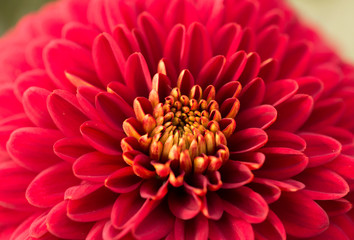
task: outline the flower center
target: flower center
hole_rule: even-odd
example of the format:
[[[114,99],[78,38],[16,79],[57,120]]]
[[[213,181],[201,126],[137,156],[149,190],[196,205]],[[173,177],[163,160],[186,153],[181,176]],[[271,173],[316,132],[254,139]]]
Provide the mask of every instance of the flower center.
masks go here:
[[[183,182],[183,179],[189,175],[210,173],[219,169],[229,158],[229,151],[227,147],[227,138],[232,134],[235,129],[236,124],[233,118],[223,118],[219,110],[219,104],[215,99],[215,90],[214,86],[209,86],[203,91],[199,85],[195,85],[183,95],[179,87],[173,88],[167,96],[162,97],[161,94],[154,90],[150,92],[149,99],[141,97],[134,99],[134,109],[136,117],[128,119],[123,123],[123,129],[128,137],[122,140],[123,157],[127,164],[132,165],[134,170],[134,165],[138,166],[135,173],[142,178],[148,178],[156,175],[161,178],[165,178],[169,177],[171,184],[177,187]],[[178,180],[178,176],[182,175],[182,180]],[[173,176],[171,181],[171,173]]]

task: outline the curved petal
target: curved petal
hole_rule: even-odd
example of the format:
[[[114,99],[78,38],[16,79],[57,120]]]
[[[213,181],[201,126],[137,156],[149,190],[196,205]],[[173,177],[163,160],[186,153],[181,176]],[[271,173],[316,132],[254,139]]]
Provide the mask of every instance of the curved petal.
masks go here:
[[[168,197],[168,204],[171,212],[177,217],[181,219],[186,220],[190,219],[196,216],[200,211],[201,206],[201,202],[198,197],[194,194],[192,193],[188,193],[184,190],[180,189],[174,189],[173,191],[169,192]]]
[[[71,219],[75,221],[82,222],[89,222],[101,220],[108,218],[110,215],[112,207],[118,195],[109,190],[103,186],[95,191],[91,192],[86,195],[81,197],[82,198],[69,199],[67,205],[67,216]]]
[[[279,148],[273,147],[275,148],[265,148],[261,149],[261,153],[265,154],[266,159],[261,169],[254,172],[256,176],[268,178],[273,179],[287,179],[300,173],[307,167],[308,163],[308,159],[302,152],[287,148]]]
[[[222,184],[222,188],[228,189],[232,188],[236,188],[244,185],[248,183],[253,180],[253,175],[249,168],[245,166],[245,165],[238,162],[232,160],[228,160],[220,169],[219,171],[221,175]]]
[[[85,140],[94,148],[103,153],[111,155],[121,155],[120,142],[126,136],[123,131],[110,131],[105,125],[90,121],[81,124],[80,130]]]
[[[119,169],[110,175],[105,181],[105,186],[112,190],[113,191],[119,193],[125,193],[130,192],[136,189],[141,184],[142,180],[140,177],[136,176],[132,168],[133,167],[125,167],[120,169]]]
[[[70,164],[63,162],[46,169],[36,176],[36,177],[29,185],[26,191],[26,198],[31,204],[35,206],[44,208],[53,206],[60,202],[64,199],[64,193],[66,189],[74,185],[79,184],[79,179],[75,178],[72,173]],[[58,179],[65,179],[65,181],[58,181]]]
[[[301,133],[300,136],[307,142],[307,146],[304,152],[309,158],[309,167],[313,167],[321,165],[329,162],[336,158],[341,152],[342,146],[338,141],[330,137],[323,135],[311,133]]]
[[[282,130],[292,132],[294,132],[300,128],[306,121],[310,115],[312,111],[314,103],[312,97],[304,94],[297,94],[288,100],[277,106],[278,117],[276,122],[270,127],[273,129]]]
[[[208,219],[202,215],[201,214],[196,217],[190,220],[182,220],[177,218],[174,225],[174,237],[175,239],[186,240],[191,240],[195,239],[202,240],[207,240],[208,238]]]
[[[264,222],[257,224],[253,224],[253,228],[255,232],[255,236],[257,240],[265,240],[269,239],[276,240],[285,240],[286,238],[286,233],[283,225],[281,221],[274,212],[270,210],[268,214],[267,218]]]
[[[258,223],[263,221],[266,217],[268,213],[268,206],[264,199],[257,193],[247,187],[240,187],[236,189],[221,190],[219,195],[223,201],[224,210],[228,213],[235,217],[241,218],[250,223]]]
[[[277,215],[281,220],[284,226],[287,233],[293,236],[301,238],[315,236],[319,234],[327,229],[329,225],[329,220],[327,215],[325,211],[316,203],[311,199],[303,194],[298,192],[293,193],[283,192],[281,197],[279,200],[272,204],[272,209]]]
[[[66,212],[67,206],[67,202],[63,201],[52,208],[48,214],[47,219],[47,227],[50,233],[57,237],[67,239],[84,239],[94,224],[95,223],[85,223],[73,221],[69,219]]]
[[[55,126],[51,118],[47,109],[47,104],[46,100],[50,93],[51,92],[47,90],[42,88],[34,87],[29,87],[24,93],[22,101],[23,101],[23,105],[25,112],[30,120],[35,124],[40,127],[47,128],[55,128]]]
[[[239,239],[250,240],[254,239],[254,233],[252,229],[252,225],[246,221],[240,219],[236,217],[234,217],[226,213],[225,213],[221,219],[216,221],[209,221],[209,238],[212,240],[220,240]]]
[[[34,171],[40,171],[57,163],[62,160],[54,154],[53,150],[53,146],[56,141],[63,137],[60,131],[41,128],[29,128],[20,128],[16,130],[12,133],[8,142],[7,143],[7,150],[10,155],[14,160],[14,161],[27,168]]]
[[[268,139],[267,135],[266,134],[263,130],[256,128],[247,128],[249,129],[242,130],[235,133],[228,138],[228,146],[231,154],[232,153],[243,153],[253,151],[265,145]]]
[[[82,112],[75,96],[72,94],[63,90],[55,90],[47,99],[47,105],[49,113],[53,120],[55,124],[65,135],[70,136],[80,136],[80,125],[84,122],[88,120],[87,116],[85,116]]]
[[[303,139],[298,135],[287,131],[277,130],[267,130],[268,140],[266,147],[277,147],[288,148],[300,151],[304,151],[306,147],[306,141]]]
[[[112,224],[115,228],[120,229],[128,228],[129,225],[133,223],[142,211],[147,207],[148,211],[151,207],[150,201],[144,199],[140,196],[138,191],[133,191],[128,193],[119,195],[114,204],[112,210],[111,214],[111,218]]]
[[[277,117],[277,112],[275,108],[270,105],[261,105],[246,110],[239,113],[236,118],[237,126],[238,129],[254,128],[258,128],[265,129],[267,128],[275,122]]]
[[[156,239],[160,239],[166,237],[173,228],[174,221],[175,217],[171,214],[166,203],[160,203],[156,208],[151,211],[134,227],[133,232],[134,236],[140,239],[152,240]]]
[[[111,174],[115,171],[126,166],[124,162],[122,157],[118,155],[116,156],[107,155],[99,152],[92,152],[86,154],[82,156],[76,160],[72,167],[74,173],[78,178],[95,182],[103,182]]]
[[[55,142],[53,149],[55,154],[62,159],[70,163],[74,163],[76,159],[85,154],[94,151],[94,147],[93,149],[82,137],[71,137],[67,138],[63,138]]]
[[[5,162],[0,164],[0,174],[2,181],[7,184],[0,184],[0,192],[3,194],[0,194],[0,205],[7,208],[14,209],[31,210],[32,206],[30,205],[25,197],[25,191],[28,185],[33,179],[36,175],[34,173],[23,168],[19,166],[13,162]]]
[[[329,200],[338,199],[345,196],[350,191],[348,184],[344,179],[334,172],[330,170],[323,168],[318,167],[314,168],[307,169],[300,174],[295,177],[295,179],[305,184],[306,186],[302,193],[309,195],[311,199],[318,200]]]

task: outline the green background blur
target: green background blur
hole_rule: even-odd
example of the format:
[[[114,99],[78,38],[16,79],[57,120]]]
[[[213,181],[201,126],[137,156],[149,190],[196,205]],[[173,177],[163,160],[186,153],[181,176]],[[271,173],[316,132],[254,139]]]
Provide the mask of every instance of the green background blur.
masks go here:
[[[2,34],[8,28],[14,25],[19,18],[25,14],[32,11],[39,9],[41,5],[42,5],[46,2],[48,2],[48,0],[0,0],[0,34]]]
[[[313,26],[321,31],[328,40],[340,53],[343,57],[352,62],[354,62],[354,0],[286,0],[297,9],[300,16],[308,21]],[[50,0],[0,0],[0,35],[10,27],[14,25],[21,16],[29,12],[39,9],[39,7]]]

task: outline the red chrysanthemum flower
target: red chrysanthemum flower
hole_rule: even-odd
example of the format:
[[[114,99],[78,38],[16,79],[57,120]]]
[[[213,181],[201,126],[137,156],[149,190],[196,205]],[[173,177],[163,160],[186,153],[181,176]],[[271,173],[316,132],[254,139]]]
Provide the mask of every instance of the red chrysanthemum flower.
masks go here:
[[[36,14],[27,16],[9,33],[0,40],[0,239],[144,239],[200,239],[279,240],[283,239],[344,240],[354,239],[353,183],[354,153],[354,68],[343,62],[312,30],[301,24],[282,0],[64,0],[48,5]]]

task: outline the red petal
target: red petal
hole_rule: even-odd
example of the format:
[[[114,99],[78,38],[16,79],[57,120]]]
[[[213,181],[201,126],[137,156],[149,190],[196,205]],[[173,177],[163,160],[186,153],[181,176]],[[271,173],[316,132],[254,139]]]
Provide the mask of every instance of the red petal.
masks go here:
[[[160,204],[145,217],[144,217],[140,223],[135,226],[133,232],[134,236],[139,239],[150,240],[160,239],[166,237],[171,230],[172,230],[175,217],[170,213],[167,204]]]
[[[125,60],[119,48],[114,40],[110,34],[103,33],[95,38],[92,49],[93,60],[97,74],[101,81],[104,86],[113,81],[123,82],[123,72],[122,74],[124,68]]]
[[[224,210],[233,216],[241,218],[250,223],[258,223],[264,221],[268,213],[268,206],[264,199],[257,193],[247,187],[240,187],[236,189],[222,190],[219,195],[223,201]]]
[[[268,204],[272,203],[279,199],[279,198],[281,194],[281,189],[277,186],[269,181],[265,180],[266,179],[255,178],[248,186],[253,190],[261,195]]]
[[[25,91],[29,88],[32,87],[36,87],[43,88],[49,90],[53,90],[54,86],[50,79],[45,70],[39,69],[35,69],[21,74],[15,81],[15,87],[14,91],[17,96],[20,99]]]
[[[229,159],[240,163],[246,166],[251,170],[258,169],[262,166],[265,160],[265,156],[263,153],[257,152],[250,152],[241,154],[235,153],[231,153]]]
[[[244,86],[248,85],[251,81],[251,80],[255,79],[259,72],[260,68],[261,60],[258,54],[254,52],[252,52],[247,55],[247,62],[242,73],[239,78],[239,80],[243,86]],[[246,30],[244,33],[244,38],[246,35]]]
[[[171,30],[167,39],[164,51],[164,57],[165,55],[168,60],[170,60],[173,65],[176,69],[178,72],[180,69],[180,61],[183,49],[185,38],[186,31],[185,26],[180,24],[176,24]],[[173,16],[175,16],[175,13],[173,13]]]
[[[20,128],[31,126],[33,125],[25,113],[20,113],[15,115],[14,115],[4,118],[0,120],[0,147],[1,151],[6,152],[6,145],[9,139],[11,134],[16,130]]]
[[[222,167],[219,171],[221,175],[221,179],[223,184],[221,188],[227,188],[227,189],[240,187],[253,180],[253,175],[249,168],[244,165],[232,160],[228,160]]]
[[[133,53],[127,60],[124,77],[125,77],[125,82],[129,89],[130,89],[135,92],[137,96],[143,96],[147,97],[152,87],[151,82],[151,78],[149,70],[143,55],[140,53]]]
[[[73,86],[65,76],[65,72],[68,72],[79,77],[92,84],[99,86],[99,82],[95,73],[90,51],[73,42],[63,39],[58,39],[50,42],[45,48],[43,54],[44,61],[46,69],[53,82],[62,89],[73,90]]]
[[[302,94],[296,94],[290,99],[277,106],[278,116],[277,121],[272,125],[271,129],[285,130],[290,132],[294,132],[300,128],[306,121],[310,115],[312,111],[313,107],[313,100],[310,96]]]
[[[67,216],[71,219],[75,221],[82,222],[88,222],[101,220],[109,217],[112,209],[113,204],[117,198],[117,194],[116,194],[104,187],[101,187],[95,191],[86,195],[81,198],[75,199],[69,199],[67,206]]]
[[[254,223],[253,228],[255,232],[255,236],[257,240],[266,240],[270,239],[275,240],[286,240],[286,233],[283,225],[279,218],[270,210],[268,214],[267,219],[263,222],[259,224],[255,224]]]
[[[125,167],[116,171],[107,178],[106,177],[105,184],[106,186],[113,191],[119,193],[125,193],[130,192],[136,189],[141,184],[142,180],[141,178],[135,175],[133,170],[132,167]]]
[[[31,204],[35,206],[44,208],[53,206],[60,202],[64,199],[64,193],[66,189],[70,187],[79,183],[79,179],[74,177],[71,170],[71,166],[67,163],[60,163],[42,171],[29,185],[26,191],[26,198]],[[58,181],[58,179],[65,179],[65,181]]]
[[[55,128],[55,126],[51,118],[47,109],[47,104],[46,100],[50,93],[48,90],[42,88],[34,87],[30,87],[30,88],[26,90],[23,96],[23,105],[25,112],[30,120],[36,125],[40,127],[47,128]]]
[[[279,62],[276,60],[271,58],[262,62],[258,75],[258,77],[261,77],[265,83],[271,83],[276,78],[277,78],[279,70]]]
[[[231,98],[236,98],[240,93],[242,88],[241,84],[237,81],[231,81],[233,82],[229,82],[224,85],[217,91],[216,95],[215,100],[220,103],[224,102],[226,99]]]
[[[354,174],[353,176],[354,166],[354,158],[350,156],[342,154],[341,154],[332,161],[325,165],[328,169],[329,168],[337,173],[343,177],[352,180],[354,180]]]
[[[198,197],[193,194],[188,193],[184,190],[176,188],[172,191],[169,192],[168,198],[168,202],[170,210],[175,216],[181,219],[186,220],[194,218],[200,211],[201,206],[201,202]]]
[[[67,204],[66,202],[61,202],[51,209],[48,214],[47,221],[47,227],[50,232],[54,235],[60,238],[69,239],[84,239],[92,227],[94,223],[86,223],[76,222],[69,219],[66,212]]]
[[[329,92],[335,88],[340,82],[342,79],[342,70],[337,66],[338,65],[326,63],[328,64],[323,64],[318,66],[311,69],[311,71],[310,75],[311,75],[320,79],[323,84],[323,94],[325,94]]]
[[[317,235],[327,229],[329,224],[328,216],[322,208],[311,199],[303,194],[297,192],[291,193],[283,192],[281,197],[279,200],[272,204],[272,209],[277,215],[281,220],[284,225],[286,232],[291,235],[299,238],[310,237]]]
[[[326,231],[325,231],[321,234],[311,238],[313,240],[330,240],[334,239],[339,240],[350,240],[349,236],[339,227],[336,225],[331,223]]]
[[[247,56],[245,52],[243,51],[239,51],[235,53],[228,59],[227,60],[222,72],[217,82],[214,83],[214,85],[217,89],[220,88],[226,84],[230,82],[233,82],[238,80],[245,68],[247,61]]]
[[[256,128],[247,128],[249,129],[242,130],[237,132],[230,136],[231,137],[227,140],[228,142],[228,146],[230,150],[231,153],[243,153],[253,151],[265,145],[268,139],[267,135],[266,134],[263,130]]]
[[[2,193],[0,196],[0,205],[7,208],[16,209],[31,210],[32,208],[28,202],[25,197],[25,191],[28,185],[33,179],[35,176],[35,174],[19,166],[12,162],[5,162],[0,164],[0,174],[2,181],[7,184],[0,184],[0,192]]]
[[[94,151],[94,149],[81,137],[75,137],[71,138],[63,138],[59,140],[55,143],[53,147],[54,153],[62,159],[70,163],[74,163],[76,159],[85,154]]]
[[[105,225],[107,222],[107,220],[101,220],[103,221],[96,222],[96,224],[92,227],[90,231],[86,237],[86,239],[95,240],[101,240],[103,236],[103,229]]]
[[[120,142],[126,136],[123,131],[115,131],[113,132],[104,125],[89,121],[81,125],[81,132],[85,140],[93,147],[99,151],[106,154],[113,155],[121,155]]]
[[[179,24],[179,23],[187,27],[193,23],[194,22],[199,21],[198,14],[195,5],[191,2],[184,0],[181,1],[177,0],[173,0],[165,10],[164,13],[164,18],[163,20],[165,24],[168,28],[172,28],[175,24]]]
[[[299,87],[296,81],[294,80],[287,79],[285,80],[281,80],[269,83],[266,87],[267,89],[265,94],[264,103],[270,104],[274,106],[276,106],[282,103],[292,97],[297,91]]]
[[[146,180],[144,181],[140,188],[140,193],[141,197],[146,198],[148,198],[154,200],[159,200],[161,199],[167,194],[168,190],[168,186],[169,182],[167,181],[164,182],[155,178],[150,178],[152,179]]]
[[[0,93],[0,117],[2,118],[14,115],[18,113],[22,113],[23,109],[22,105],[19,101],[14,94],[14,91],[12,87],[8,86],[1,86]]]
[[[252,225],[245,221],[225,213],[221,219],[217,221],[209,221],[209,238],[212,240],[228,240],[232,239],[253,240],[254,238],[254,231],[253,233]]]
[[[77,22],[69,22],[63,27],[62,34],[63,38],[88,48],[91,49],[93,44],[94,40],[99,33],[98,31],[90,26]]]
[[[241,109],[245,109],[260,105],[263,101],[265,92],[265,85],[264,81],[260,78],[256,78],[251,80],[248,84],[244,85],[243,89],[242,90],[239,99],[241,103]]]
[[[217,80],[219,77],[225,65],[226,61],[225,57],[220,55],[219,55],[212,58],[204,65],[199,74],[196,83],[202,87],[204,90],[208,85],[212,85],[217,82]]]
[[[73,165],[72,168],[75,175],[76,176],[81,179],[95,182],[99,182],[103,183],[106,178],[116,170],[126,166],[121,156],[114,156],[108,155],[98,152],[92,152],[84,155],[77,159]]]
[[[236,118],[237,126],[238,129],[254,128],[258,128],[265,129],[267,128],[275,122],[277,117],[277,112],[275,108],[270,105],[261,105],[243,111],[238,114]]]
[[[263,164],[262,168],[256,171],[255,174],[257,176],[273,179],[287,179],[291,177],[296,175],[304,170],[307,166],[308,162],[308,158],[301,152],[292,149],[286,148],[263,148],[261,151],[266,157],[265,163]]]
[[[192,75],[188,69],[184,70],[182,70],[178,78],[177,83],[177,87],[181,90],[181,94],[184,95],[189,96],[190,91],[193,86],[194,86],[195,82],[193,75]]]
[[[308,66],[311,56],[311,47],[309,43],[307,42],[300,42],[292,44],[289,48],[288,48],[281,65],[279,74],[281,78],[295,78],[301,76]]]
[[[14,161],[27,168],[36,171],[40,171],[57,163],[62,160],[54,154],[53,149],[53,145],[56,141],[62,137],[61,133],[57,130],[53,130],[40,128],[21,128],[16,130],[12,133],[8,142],[7,143],[7,150],[10,155],[14,160]]]
[[[165,44],[165,32],[161,25],[160,26],[160,22],[156,20],[154,15],[153,17],[149,12],[144,12],[138,16],[138,25],[139,27],[142,31],[145,37],[146,44],[150,50],[151,52],[153,63],[155,67],[158,62],[162,56],[163,47]]]
[[[243,1],[238,4],[237,8],[233,7],[233,5],[225,5],[226,8],[229,8],[228,15],[227,13],[226,18],[229,22],[230,21],[238,22],[242,27],[251,26],[253,25],[254,21],[256,21],[257,17],[259,13],[259,6],[258,2],[248,1]]]
[[[317,203],[323,208],[330,217],[342,215],[346,213],[352,209],[352,203],[345,199],[339,199],[335,200],[319,201]]]
[[[112,34],[119,47],[119,48],[123,55],[126,60],[131,54],[135,52],[139,52],[139,48],[138,44],[133,36],[132,32],[128,29],[126,25],[117,25],[114,29]]]
[[[323,91],[324,87],[323,82],[318,78],[312,77],[314,76],[311,76],[307,77],[301,77],[296,79],[297,82],[299,86],[298,93],[300,93],[312,96],[314,98],[313,99],[317,100],[319,98]]]
[[[208,193],[204,196],[203,197],[201,211],[206,218],[216,220],[220,219],[224,211],[221,198],[218,195],[218,194],[212,191],[208,191]]]
[[[306,147],[306,141],[297,135],[286,131],[276,130],[267,130],[267,134],[269,139],[266,145],[268,147],[277,147],[288,148],[300,151],[304,151]]]
[[[194,22],[189,26],[187,33],[188,38],[187,38],[182,58],[182,68],[188,68],[193,76],[197,76],[204,65],[212,56],[212,52],[210,39],[206,30],[204,26],[198,22]],[[172,13],[175,14],[177,13]]]
[[[68,92],[61,90],[56,90],[48,97],[47,102],[48,111],[57,127],[67,136],[76,136],[80,135],[80,125],[88,119],[82,112],[78,104],[76,97],[72,94]]]
[[[31,215],[33,214],[32,212],[22,211],[11,209],[0,206],[0,219],[7,220],[1,222],[0,225],[1,231],[0,229],[0,239],[10,239],[8,238],[4,238],[1,234],[2,233],[1,230],[6,229],[6,227],[13,225],[17,226],[18,225]]]
[[[344,110],[345,110],[345,105],[343,101],[343,99],[337,98],[328,98],[328,99],[316,102],[314,109],[310,117],[306,123],[306,127],[310,129],[322,129],[326,127],[326,126],[330,126],[335,125],[335,124],[339,119],[342,115]],[[322,116],[327,116],[325,117]]]
[[[111,216],[111,220],[114,227],[120,229],[124,229],[129,228],[129,225],[134,223],[138,219],[139,215],[147,211],[148,212],[151,208],[151,204],[150,200],[146,200],[140,197],[139,191],[133,191],[128,193],[119,195],[117,199],[113,206]]]
[[[185,221],[177,218],[175,222],[174,229],[174,237],[175,239],[184,240],[192,240],[196,239],[201,240],[207,240],[208,238],[208,219],[206,218],[202,215],[198,215],[198,216],[190,220]]]
[[[215,50],[215,54],[218,54],[223,55],[227,58],[228,58],[238,50],[239,45],[242,38],[242,31],[240,25],[237,24],[233,22],[234,23],[230,23],[226,24],[220,28],[213,39],[213,45]]]
[[[339,142],[332,138],[324,135],[309,133],[303,133],[299,135],[307,142],[307,146],[304,152],[309,158],[309,167],[313,167],[318,166],[331,161],[337,157],[340,154],[342,146]]]
[[[257,48],[256,50],[259,55],[264,59],[274,58],[277,59],[282,59],[287,47],[289,39],[289,36],[285,34],[282,34],[281,30],[277,27],[273,25],[264,29],[258,34],[257,39]],[[268,47],[263,47],[266,46]]]
[[[32,223],[36,218],[38,215],[36,214],[31,216],[19,225],[11,235],[11,238],[7,238],[12,240],[15,239],[28,239],[29,237],[29,233],[30,227]]]
[[[346,195],[349,191],[349,187],[346,181],[341,177],[337,174],[330,170],[323,168],[316,167],[318,168],[311,168],[306,170],[294,178],[297,180],[305,184],[306,186],[303,192],[308,195],[311,199],[318,200],[329,200],[338,199]]]
[[[96,96],[96,108],[98,113],[100,117],[106,124],[114,129],[118,130],[122,130],[122,125],[125,120],[130,117],[135,117],[133,108],[120,97],[118,97],[114,94],[108,93],[101,93]]]

